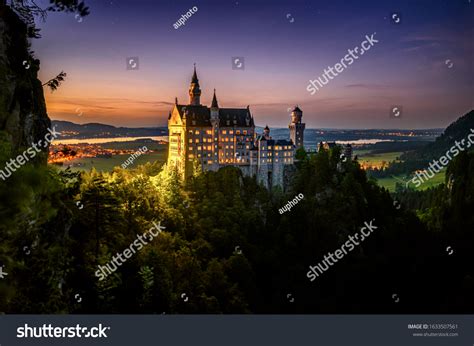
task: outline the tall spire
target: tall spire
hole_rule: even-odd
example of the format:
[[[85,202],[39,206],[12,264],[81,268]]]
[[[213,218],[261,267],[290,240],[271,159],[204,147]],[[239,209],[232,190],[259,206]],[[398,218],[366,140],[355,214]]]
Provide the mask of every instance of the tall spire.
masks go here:
[[[188,103],[191,105],[200,105],[200,98],[201,92],[198,77],[197,79],[196,64],[194,64],[194,71],[193,75],[189,89],[190,102]]]
[[[199,83],[199,81],[197,77],[196,67],[196,63],[194,63],[194,71],[192,79],[192,81],[190,82],[195,83]]]
[[[214,93],[212,102],[211,107],[212,108],[219,108],[218,105],[217,99],[216,96],[216,89],[214,89]]]

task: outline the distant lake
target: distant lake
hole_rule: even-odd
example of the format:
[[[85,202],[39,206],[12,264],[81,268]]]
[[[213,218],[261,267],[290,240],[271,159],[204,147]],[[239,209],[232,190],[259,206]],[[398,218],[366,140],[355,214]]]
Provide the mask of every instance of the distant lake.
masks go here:
[[[87,143],[90,144],[99,144],[111,142],[126,142],[138,140],[150,139],[156,141],[165,140],[163,141],[168,141],[168,136],[146,136],[144,137],[123,137],[101,138],[96,138],[74,139],[59,139],[52,142],[53,145],[67,145]]]
[[[357,140],[350,140],[342,141],[336,140],[336,143],[341,144],[351,144],[358,145],[375,144],[381,142],[394,142],[394,140],[390,139],[359,139]],[[398,140],[398,142],[405,142],[408,140]]]

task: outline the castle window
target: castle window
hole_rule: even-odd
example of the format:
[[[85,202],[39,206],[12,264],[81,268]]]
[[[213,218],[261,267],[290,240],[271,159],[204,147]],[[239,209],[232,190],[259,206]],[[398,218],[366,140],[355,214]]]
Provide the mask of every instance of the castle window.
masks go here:
[[[206,130],[206,134],[208,135],[212,135],[212,130]]]
[[[278,162],[278,159],[276,159],[275,162]]]
[[[197,135],[201,134],[200,133],[199,130],[196,130],[195,133]]]
[[[272,150],[272,146],[268,146],[268,150]]]
[[[199,150],[202,150],[201,146],[199,146],[198,145],[197,150],[201,151]]]
[[[198,154],[198,158],[202,157],[201,156],[201,154]]]
[[[231,136],[233,134],[233,130],[230,130],[229,133]]]
[[[236,130],[236,134],[239,135],[240,134],[240,130]]]
[[[208,164],[212,164],[214,162],[212,160],[208,160],[207,162]]]
[[[192,154],[188,154],[188,158],[190,159],[194,158],[194,155]]]
[[[192,143],[192,139],[190,137],[189,142],[190,143]]]
[[[195,139],[195,143],[199,143],[199,139]]]
[[[189,134],[193,135],[191,134],[193,134],[193,130],[189,130]]]
[[[246,149],[249,149],[249,145],[246,145]]]
[[[246,135],[247,135],[247,130],[243,130],[243,134]]]
[[[222,132],[223,135],[226,135],[227,133],[226,129],[225,131],[224,129]]]

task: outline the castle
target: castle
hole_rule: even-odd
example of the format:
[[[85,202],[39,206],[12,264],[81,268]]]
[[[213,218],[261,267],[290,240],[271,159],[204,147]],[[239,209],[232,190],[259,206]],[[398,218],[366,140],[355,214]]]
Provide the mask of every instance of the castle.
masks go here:
[[[181,175],[185,178],[193,174],[196,164],[204,171],[209,170],[216,171],[220,168],[228,165],[239,167],[245,176],[256,176],[258,181],[268,188],[275,186],[284,186],[285,173],[294,162],[295,149],[303,146],[305,125],[302,121],[302,110],[297,106],[293,109],[289,126],[290,132],[290,140],[274,140],[270,135],[270,130],[267,125],[261,135],[256,133],[254,119],[248,106],[244,108],[219,108],[215,90],[210,108],[200,104],[201,91],[195,65],[194,71],[189,89],[189,104],[185,105],[178,104],[177,98],[168,119],[169,141],[168,166],[176,167]]]

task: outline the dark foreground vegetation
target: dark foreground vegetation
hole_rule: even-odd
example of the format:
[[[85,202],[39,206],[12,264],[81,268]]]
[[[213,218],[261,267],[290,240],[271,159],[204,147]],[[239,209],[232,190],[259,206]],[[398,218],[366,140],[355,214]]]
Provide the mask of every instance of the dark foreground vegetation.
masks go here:
[[[449,183],[427,192],[405,192],[395,197],[402,206],[399,210],[388,192],[369,180],[356,162],[341,163],[337,149],[308,157],[302,152],[298,154],[301,159],[290,191],[268,191],[251,178],[243,177],[238,169],[230,167],[216,172],[198,173],[184,186],[174,171],[148,164],[133,171],[116,168],[112,174],[62,172],[50,167],[26,165],[5,181],[0,181],[0,263],[8,274],[0,283],[0,312],[9,313],[351,313],[458,313],[474,311],[473,240],[474,154],[463,153],[450,164],[448,172]],[[367,221],[373,220],[378,229],[365,241],[313,282],[306,277],[309,265],[316,265],[329,251],[334,252]],[[152,226],[152,220],[160,221],[166,230],[135,254],[114,273],[101,282],[94,274],[98,265],[104,265]],[[288,212],[281,215],[277,211],[298,193],[304,193],[304,199]],[[3,163],[11,154],[5,148],[2,152]],[[448,255],[448,245],[455,251]],[[184,293],[188,298],[187,302],[180,296]]]

